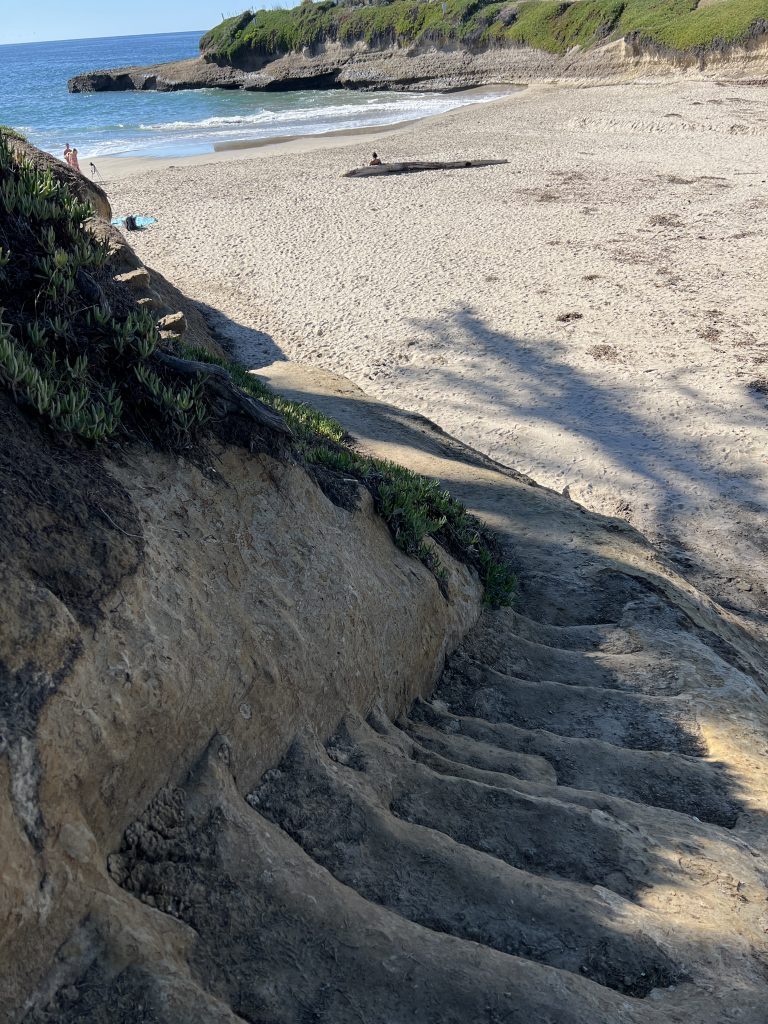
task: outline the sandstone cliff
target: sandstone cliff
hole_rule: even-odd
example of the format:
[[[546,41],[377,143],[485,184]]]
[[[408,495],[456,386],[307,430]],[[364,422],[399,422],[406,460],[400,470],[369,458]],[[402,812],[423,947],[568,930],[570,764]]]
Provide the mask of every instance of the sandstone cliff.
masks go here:
[[[462,49],[372,49],[365,46],[346,47],[333,43],[318,48],[320,52],[290,53],[265,63],[260,71],[248,71],[233,67],[223,67],[200,58],[166,64],[98,71],[77,76],[68,83],[71,92],[138,90],[173,91],[202,88],[242,89],[248,91],[329,88],[374,89],[408,91],[455,90],[490,85],[559,81],[567,83],[625,81],[648,76],[707,75],[732,80],[768,79],[768,46],[763,40],[753,45],[729,48],[726,52],[704,56],[673,54],[623,40],[593,50],[557,55],[527,47],[492,49],[477,53]]]
[[[218,731],[229,737],[243,794],[283,754],[298,728],[309,727],[325,739],[348,708],[366,713],[380,700],[393,714],[433,684],[445,657],[477,616],[480,591],[467,570],[452,565],[447,600],[426,568],[399,552],[367,499],[354,513],[334,506],[303,470],[266,456],[218,448],[199,466],[159,453],[131,451],[99,460],[52,443],[3,398],[3,457],[4,536],[18,538],[4,560],[2,649],[4,749],[0,831],[3,837],[3,1019],[12,1019],[49,969],[57,950],[86,919],[128,944],[137,925],[144,944],[162,946],[167,925],[139,914],[108,878],[107,862],[125,830],[161,784],[184,777]]]

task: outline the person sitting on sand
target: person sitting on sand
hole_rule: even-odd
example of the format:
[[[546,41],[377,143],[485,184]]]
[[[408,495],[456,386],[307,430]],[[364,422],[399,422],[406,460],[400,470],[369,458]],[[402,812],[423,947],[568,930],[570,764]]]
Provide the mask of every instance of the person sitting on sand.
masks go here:
[[[70,166],[78,172],[82,173],[79,165],[78,156],[77,157],[78,152],[77,148],[73,148],[70,153],[68,163],[69,161]]]
[[[382,164],[381,160],[378,156],[376,152],[373,152],[371,160],[369,166],[377,166]]]

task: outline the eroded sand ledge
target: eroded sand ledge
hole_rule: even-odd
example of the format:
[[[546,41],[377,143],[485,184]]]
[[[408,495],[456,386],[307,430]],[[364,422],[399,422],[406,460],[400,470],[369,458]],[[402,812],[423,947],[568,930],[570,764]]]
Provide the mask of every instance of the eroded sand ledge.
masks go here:
[[[109,188],[117,212],[152,212],[159,227],[136,237],[139,254],[221,315],[217,318],[243,360],[257,367],[284,356],[347,374],[368,392],[429,416],[468,443],[598,511],[622,516],[660,542],[716,598],[759,618],[768,606],[765,514],[768,485],[766,396],[749,385],[768,376],[768,316],[764,296],[768,207],[768,94],[765,89],[708,81],[570,89],[537,86],[501,102],[466,109],[375,140],[386,159],[508,158],[508,166],[375,181],[341,180],[340,173],[367,158],[367,140],[253,151],[257,159],[200,160],[179,168],[138,165]]]

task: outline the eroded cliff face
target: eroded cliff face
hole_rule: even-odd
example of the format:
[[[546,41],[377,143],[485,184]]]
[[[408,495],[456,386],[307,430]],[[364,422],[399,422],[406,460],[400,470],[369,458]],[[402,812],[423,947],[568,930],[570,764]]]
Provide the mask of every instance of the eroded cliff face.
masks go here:
[[[569,83],[630,80],[647,76],[710,75],[731,80],[760,80],[768,77],[768,45],[765,34],[759,34],[744,44],[721,47],[704,53],[678,53],[629,37],[585,50],[576,47],[561,55],[521,45],[479,50],[457,46],[370,47],[362,41],[350,46],[333,41],[278,56],[250,55],[235,65],[199,58],[166,64],[96,71],[74,77],[68,84],[71,92],[126,90],[171,91],[211,87],[259,91],[313,88],[391,89],[420,91],[434,89],[450,90],[497,84],[522,84],[555,80]]]
[[[0,637],[3,679],[0,832],[3,836],[0,1015],[7,1020],[21,1019],[33,994],[45,1003],[45,990],[38,987],[59,953],[59,963],[82,966],[80,952],[65,945],[86,925],[109,938],[107,959],[131,942],[133,963],[171,955],[180,931],[118,888],[106,867],[126,828],[160,787],[183,779],[217,733],[225,734],[243,795],[283,755],[296,732],[310,729],[325,740],[347,709],[367,714],[376,703],[395,714],[433,685],[447,652],[456,645],[480,612],[480,587],[472,573],[445,557],[449,570],[446,597],[427,568],[399,552],[362,488],[354,511],[334,505],[300,466],[221,445],[192,465],[167,454],[132,449],[110,460],[57,445],[3,397],[4,457],[0,463],[4,501],[4,622]]]

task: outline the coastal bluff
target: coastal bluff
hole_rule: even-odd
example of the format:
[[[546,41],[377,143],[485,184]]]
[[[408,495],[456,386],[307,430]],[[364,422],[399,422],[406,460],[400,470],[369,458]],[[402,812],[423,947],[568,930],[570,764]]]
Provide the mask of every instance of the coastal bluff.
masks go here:
[[[506,6],[481,2],[467,5],[454,0],[442,5],[425,0],[357,6],[330,0],[286,10],[248,12],[226,20],[201,38],[199,57],[170,63],[93,71],[75,76],[67,83],[70,92],[176,90],[209,88],[240,89],[247,91],[337,88],[398,91],[453,90],[500,84],[523,84],[546,81],[579,82],[621,81],[644,77],[710,75],[729,80],[768,80],[768,10],[744,0],[720,0],[671,13],[655,8],[651,17],[640,0],[618,5],[601,0],[553,5],[537,0]]]

